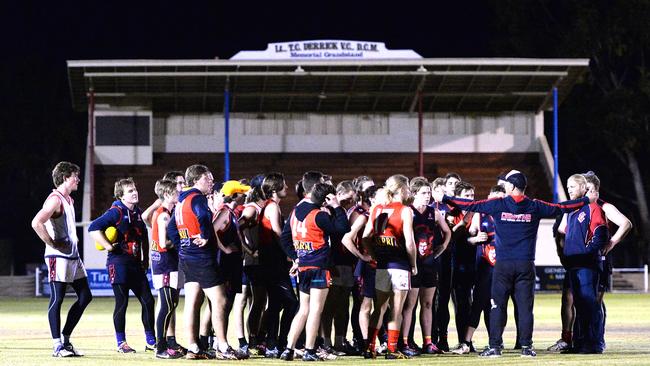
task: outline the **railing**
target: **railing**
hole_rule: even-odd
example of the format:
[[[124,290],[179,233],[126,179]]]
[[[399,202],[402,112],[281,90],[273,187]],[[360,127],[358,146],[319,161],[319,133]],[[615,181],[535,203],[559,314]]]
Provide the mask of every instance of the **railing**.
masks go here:
[[[643,287],[642,291],[647,294],[648,290],[648,266],[647,264],[640,268],[612,268],[613,273],[633,274],[637,273],[641,273],[643,277],[642,281],[643,283]],[[633,290],[616,290],[614,287],[614,281],[613,276],[610,280],[610,287],[612,291],[619,292],[638,292]]]

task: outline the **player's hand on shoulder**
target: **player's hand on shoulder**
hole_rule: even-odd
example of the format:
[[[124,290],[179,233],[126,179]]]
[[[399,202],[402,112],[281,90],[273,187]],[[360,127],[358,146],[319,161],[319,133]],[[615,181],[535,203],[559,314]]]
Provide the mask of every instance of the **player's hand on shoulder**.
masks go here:
[[[598,192],[594,190],[591,190],[586,193],[586,197],[588,197],[591,204],[597,201],[599,197],[599,193]]]
[[[334,194],[328,194],[325,199],[326,199],[326,204],[331,207],[334,208],[338,207],[340,206],[339,201],[336,195]]]

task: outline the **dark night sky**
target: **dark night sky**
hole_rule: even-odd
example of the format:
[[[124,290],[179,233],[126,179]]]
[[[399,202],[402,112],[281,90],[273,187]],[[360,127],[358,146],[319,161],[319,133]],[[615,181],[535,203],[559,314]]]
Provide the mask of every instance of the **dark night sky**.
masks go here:
[[[12,240],[17,263],[40,261],[42,246],[29,226],[30,221],[51,188],[49,173],[56,161],[69,160],[83,164],[86,132],[86,115],[72,112],[70,101],[65,61],[77,59],[206,59],[216,57],[227,59],[240,50],[263,50],[269,42],[317,39],[343,39],[385,42],[389,49],[413,49],[424,57],[490,57],[491,26],[489,2],[477,0],[448,2],[360,2],[304,1],[292,3],[266,2],[259,4],[248,2],[194,1],[179,2],[161,1],[144,4],[140,1],[122,2],[115,1],[47,2],[12,1],[2,3],[0,10],[0,32],[3,36],[3,51],[1,96],[0,159],[3,171],[2,183],[5,191],[12,189],[7,204],[19,208],[15,213],[6,216],[2,224],[8,226],[0,230],[0,245],[3,237]],[[81,207],[81,195],[76,193],[77,205]]]

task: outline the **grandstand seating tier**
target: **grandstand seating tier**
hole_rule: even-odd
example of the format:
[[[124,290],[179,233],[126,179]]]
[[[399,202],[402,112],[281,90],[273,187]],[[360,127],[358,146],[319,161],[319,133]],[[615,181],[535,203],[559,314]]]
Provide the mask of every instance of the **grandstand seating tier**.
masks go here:
[[[294,190],[294,185],[304,172],[310,170],[317,170],[333,176],[334,183],[361,175],[369,175],[379,184],[389,176],[397,173],[412,177],[418,175],[418,155],[414,153],[230,153],[230,175],[232,179],[250,178],[256,174],[276,171],[284,173],[289,188],[288,197],[282,201],[282,210],[286,217],[297,201]],[[490,187],[496,183],[496,177],[502,172],[517,168],[528,176],[529,187],[526,192],[529,196],[545,200],[552,199],[552,192],[537,153],[433,153],[424,155],[424,174],[430,180],[452,171],[458,173],[462,178],[476,186],[476,199],[487,197]],[[133,177],[139,189],[141,208],[145,208],[156,199],[152,188],[156,180],[169,170],[183,170],[189,165],[198,163],[207,165],[213,172],[215,180],[223,179],[224,155],[220,153],[155,153],[152,166],[133,165],[96,165],[95,170],[95,207],[91,217],[96,217],[109,207],[112,200],[113,185],[118,178]]]

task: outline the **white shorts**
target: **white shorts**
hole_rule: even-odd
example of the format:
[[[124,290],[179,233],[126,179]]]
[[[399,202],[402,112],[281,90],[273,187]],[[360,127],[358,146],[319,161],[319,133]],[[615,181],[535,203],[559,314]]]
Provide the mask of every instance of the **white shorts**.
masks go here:
[[[170,287],[175,289],[179,289],[179,272],[177,271],[167,273],[163,274],[156,274],[152,275],[152,281],[155,289],[158,290],[164,287]]]
[[[50,282],[54,281],[59,282],[71,283],[79,279],[86,278],[87,274],[81,258],[74,259],[70,259],[62,257],[48,257],[44,259],[48,269],[48,277]]]
[[[377,269],[375,279],[375,289],[379,291],[386,292],[401,290],[410,290],[410,271],[399,269]]]
[[[335,265],[336,271],[332,271],[332,281],[331,285],[335,286],[346,287],[353,287],[355,283],[353,270],[353,266],[343,265]]]

